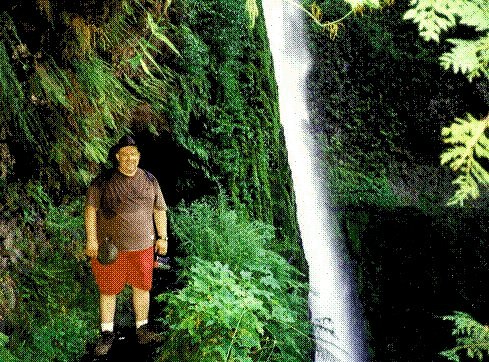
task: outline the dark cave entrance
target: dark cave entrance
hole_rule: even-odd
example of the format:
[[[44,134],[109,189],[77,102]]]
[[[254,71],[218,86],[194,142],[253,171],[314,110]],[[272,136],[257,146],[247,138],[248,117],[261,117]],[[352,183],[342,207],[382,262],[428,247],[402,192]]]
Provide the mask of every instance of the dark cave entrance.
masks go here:
[[[192,166],[192,160],[197,159],[190,152],[176,143],[169,132],[162,132],[158,135],[154,135],[148,131],[134,132],[134,137],[138,145],[141,155],[140,167],[152,173],[158,180],[166,201],[169,206],[174,206],[183,200],[190,202],[210,193],[209,190],[217,190],[217,186],[205,176],[204,172]]]

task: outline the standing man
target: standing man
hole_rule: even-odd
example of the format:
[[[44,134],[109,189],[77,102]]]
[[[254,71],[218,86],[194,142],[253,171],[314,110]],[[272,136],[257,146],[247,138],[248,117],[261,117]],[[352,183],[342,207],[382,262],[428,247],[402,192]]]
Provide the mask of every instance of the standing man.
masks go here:
[[[160,336],[148,328],[148,318],[152,280],[154,250],[161,255],[167,254],[167,230],[166,205],[159,184],[154,176],[138,167],[140,156],[136,143],[130,136],[121,137],[115,148],[115,155],[118,166],[112,173],[96,178],[88,188],[85,210],[85,225],[87,238],[86,253],[91,259],[92,270],[100,292],[100,304],[101,336],[95,348],[95,354],[100,356],[108,353],[114,340],[114,317],[116,306],[116,297],[123,289],[127,282],[132,287],[137,339],[140,345],[160,340]],[[101,244],[107,240],[117,247],[117,257],[109,264],[101,264],[97,258]]]

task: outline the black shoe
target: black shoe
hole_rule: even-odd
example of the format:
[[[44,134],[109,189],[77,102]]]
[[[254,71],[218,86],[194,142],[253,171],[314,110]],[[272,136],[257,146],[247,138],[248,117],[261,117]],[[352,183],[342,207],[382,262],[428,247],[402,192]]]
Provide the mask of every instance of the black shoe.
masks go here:
[[[94,352],[96,356],[101,356],[106,355],[109,351],[112,345],[115,338],[115,333],[110,331],[102,331],[99,339],[96,344]]]
[[[147,324],[137,328],[136,332],[137,340],[139,344],[143,345],[155,342],[159,342],[163,341],[163,336],[159,333],[157,333],[151,330]]]

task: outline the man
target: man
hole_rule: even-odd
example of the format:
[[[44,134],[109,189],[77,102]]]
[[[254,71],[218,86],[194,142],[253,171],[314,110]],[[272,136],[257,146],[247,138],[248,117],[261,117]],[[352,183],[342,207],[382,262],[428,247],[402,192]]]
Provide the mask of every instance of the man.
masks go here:
[[[116,306],[116,297],[122,290],[126,283],[132,286],[133,304],[136,322],[136,334],[140,345],[159,340],[159,335],[148,329],[148,318],[152,277],[154,251],[165,256],[168,247],[166,211],[166,205],[160,187],[154,176],[138,167],[140,154],[133,138],[126,136],[121,138],[115,148],[115,155],[117,162],[117,169],[107,175],[103,175],[94,180],[88,189],[85,210],[85,225],[87,238],[86,253],[91,259],[92,270],[100,292],[100,304],[101,336],[95,348],[95,354],[100,356],[108,353],[114,340],[114,317]],[[97,258],[99,247],[103,241],[111,241],[118,249],[116,260],[108,264],[101,264]]]

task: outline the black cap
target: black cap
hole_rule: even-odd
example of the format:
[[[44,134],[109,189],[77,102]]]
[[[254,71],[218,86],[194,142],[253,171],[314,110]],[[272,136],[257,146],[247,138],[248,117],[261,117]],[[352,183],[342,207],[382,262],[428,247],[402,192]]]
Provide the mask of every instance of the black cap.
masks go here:
[[[114,152],[117,153],[120,148],[128,146],[133,146],[137,147],[136,141],[130,136],[128,135],[121,137],[118,142],[114,147]]]

